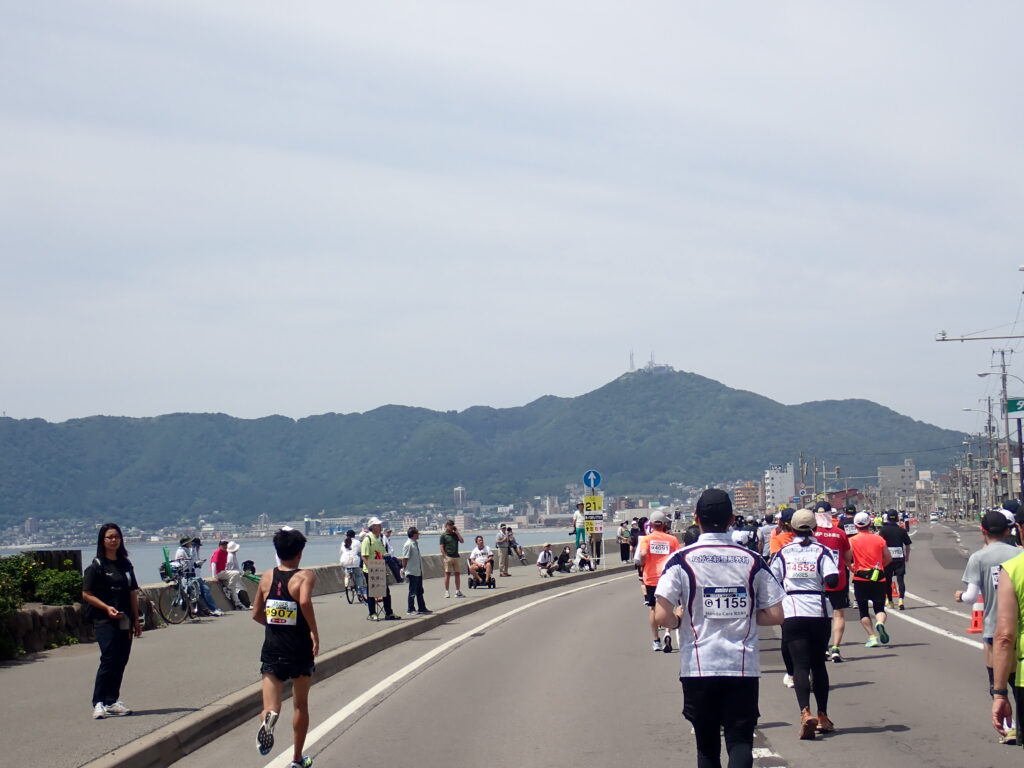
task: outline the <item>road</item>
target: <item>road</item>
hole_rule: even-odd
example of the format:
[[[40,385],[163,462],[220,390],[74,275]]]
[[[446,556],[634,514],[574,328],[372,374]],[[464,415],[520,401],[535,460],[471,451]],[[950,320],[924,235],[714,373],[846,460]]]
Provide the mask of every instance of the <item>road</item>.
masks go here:
[[[595,768],[639,764],[695,764],[690,727],[682,718],[677,654],[652,653],[636,578],[619,576],[587,584],[564,594],[525,598],[476,613],[390,649],[312,688],[313,731],[307,751],[322,766],[406,765],[458,767],[581,764]],[[952,528],[925,523],[916,533],[909,572],[907,611],[890,619],[892,643],[888,648],[865,649],[862,628],[851,622],[844,650],[848,662],[830,666],[833,690],[830,711],[839,732],[809,743],[796,739],[797,705],[792,691],[783,688],[778,628],[762,629],[763,665],[756,764],[762,766],[819,766],[826,758],[831,768],[878,766],[982,767],[1020,762],[1020,749],[999,745],[989,724],[987,684],[977,639],[963,631],[969,622],[969,607],[951,602],[966,560]],[[227,734],[176,764],[180,766],[238,765],[287,766],[289,704],[273,759],[258,757],[254,745],[255,723]],[[963,546],[973,550],[980,538],[964,529]]]

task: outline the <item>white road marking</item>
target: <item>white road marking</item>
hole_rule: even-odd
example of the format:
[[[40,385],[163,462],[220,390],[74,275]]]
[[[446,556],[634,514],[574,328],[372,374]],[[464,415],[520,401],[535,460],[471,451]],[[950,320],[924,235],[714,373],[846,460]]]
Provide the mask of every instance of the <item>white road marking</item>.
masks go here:
[[[754,759],[763,758],[769,758],[771,757],[778,758],[782,757],[770,749],[762,747],[754,747],[752,751]]]
[[[963,613],[938,604],[909,592],[907,592],[905,596],[922,603],[928,607],[932,607],[968,620],[972,618],[970,614]]]
[[[946,630],[905,614],[897,612],[889,612],[886,616],[891,616],[918,626],[932,632],[969,646],[981,650],[983,646],[982,642],[975,641],[955,634]]]
[[[304,748],[309,749],[369,702],[434,659],[466,641],[475,635],[513,616],[543,603],[581,591],[628,578],[635,578],[634,574],[630,574],[587,584],[536,600],[507,612],[481,624],[444,643],[401,668],[372,687],[350,702],[308,733]],[[291,760],[293,749],[289,748],[267,763],[266,768],[277,768]]]

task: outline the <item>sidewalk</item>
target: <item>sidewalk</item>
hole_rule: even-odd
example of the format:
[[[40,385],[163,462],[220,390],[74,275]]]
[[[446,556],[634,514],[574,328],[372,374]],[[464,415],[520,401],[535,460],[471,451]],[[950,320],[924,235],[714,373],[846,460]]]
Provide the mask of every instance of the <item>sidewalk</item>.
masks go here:
[[[24,660],[0,665],[5,729],[0,736],[0,751],[9,765],[33,765],[43,757],[50,768],[73,768],[99,760],[102,765],[130,767],[165,765],[248,718],[258,717],[259,655],[264,632],[246,610],[144,633],[133,647],[122,690],[123,699],[135,710],[133,716],[95,721],[91,718],[91,694],[98,661],[98,648],[94,642],[36,654]],[[621,570],[617,555],[603,571],[541,579],[533,565],[511,567],[510,577],[498,578],[496,589],[465,589],[466,599],[444,598],[442,578],[424,579],[425,599],[434,616],[405,618],[407,584],[392,585],[393,610],[404,619],[396,622],[369,622],[365,605],[349,605],[342,593],[329,593],[314,598],[321,643],[316,679],[322,679],[388,646],[490,604]]]

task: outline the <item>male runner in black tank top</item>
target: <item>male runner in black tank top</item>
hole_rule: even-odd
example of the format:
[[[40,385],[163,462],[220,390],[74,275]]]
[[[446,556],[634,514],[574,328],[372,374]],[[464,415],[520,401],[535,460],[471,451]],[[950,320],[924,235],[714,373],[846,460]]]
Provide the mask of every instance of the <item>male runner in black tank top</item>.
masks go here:
[[[309,725],[308,698],[315,657],[319,651],[318,631],[312,603],[312,595],[316,580],[312,571],[298,569],[306,540],[303,534],[291,528],[278,530],[273,539],[280,566],[263,573],[252,607],[254,620],[266,626],[264,642],[261,653],[263,707],[257,739],[260,755],[268,755],[274,745],[273,731],[281,710],[283,686],[288,679],[293,680],[294,734],[293,761],[288,768],[310,768],[313,759],[301,754]]]

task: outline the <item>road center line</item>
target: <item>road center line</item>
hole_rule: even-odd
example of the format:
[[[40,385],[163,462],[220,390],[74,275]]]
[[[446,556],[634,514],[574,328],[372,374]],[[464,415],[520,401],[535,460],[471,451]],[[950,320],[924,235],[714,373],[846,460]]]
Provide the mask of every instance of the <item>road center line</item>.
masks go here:
[[[427,664],[434,659],[466,641],[475,635],[505,620],[540,604],[582,591],[623,579],[635,578],[634,573],[601,581],[597,581],[538,599],[493,618],[449,640],[406,665],[367,690],[325,720],[308,733],[304,746],[309,749],[369,702]],[[265,768],[278,768],[281,764],[291,760],[293,749],[289,748],[267,764]],[[288,726],[291,720],[283,720],[282,724]]]

